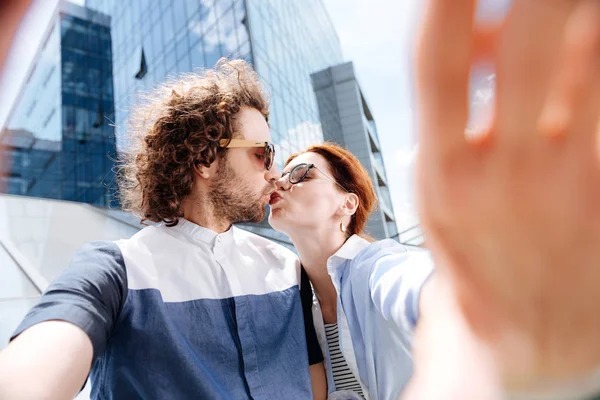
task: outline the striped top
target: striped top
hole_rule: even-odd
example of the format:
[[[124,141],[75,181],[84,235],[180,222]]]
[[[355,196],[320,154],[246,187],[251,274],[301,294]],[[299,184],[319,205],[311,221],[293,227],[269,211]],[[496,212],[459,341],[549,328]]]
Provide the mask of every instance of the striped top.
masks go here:
[[[357,393],[360,397],[364,399],[362,389],[360,384],[350,369],[341,351],[339,344],[338,325],[337,324],[325,324],[325,329],[329,350],[333,377],[336,389],[336,391],[347,390]]]

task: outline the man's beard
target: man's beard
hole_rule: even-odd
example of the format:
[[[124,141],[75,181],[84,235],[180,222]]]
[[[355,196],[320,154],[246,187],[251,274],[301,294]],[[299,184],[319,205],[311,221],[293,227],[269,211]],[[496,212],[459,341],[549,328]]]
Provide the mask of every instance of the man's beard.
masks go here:
[[[231,167],[225,158],[222,158],[214,181],[209,195],[209,199],[212,205],[215,218],[225,220],[233,224],[237,223],[250,222],[257,223],[263,221],[266,215],[265,208],[262,200],[273,188],[268,184],[258,196],[250,187],[241,184],[242,180],[239,176]]]

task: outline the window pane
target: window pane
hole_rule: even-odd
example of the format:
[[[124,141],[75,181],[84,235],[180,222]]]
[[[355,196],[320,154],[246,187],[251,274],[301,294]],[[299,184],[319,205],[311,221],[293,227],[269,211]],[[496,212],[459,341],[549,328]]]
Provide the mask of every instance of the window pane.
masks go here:
[[[204,58],[202,41],[199,40],[193,47],[190,52],[191,64],[192,70],[205,67],[205,62]]]
[[[230,8],[221,16],[218,22],[221,39],[221,41],[223,44],[225,54],[224,55],[228,56],[232,54],[238,47],[238,39],[237,32],[238,28],[237,23],[234,16],[233,8]],[[240,23],[240,28],[245,28]]]
[[[163,31],[164,39],[165,43],[169,42],[175,34],[175,29],[173,21],[173,17],[171,8],[167,8],[164,12],[164,14],[161,19],[163,23]]]
[[[216,63],[222,55],[221,50],[218,31],[215,24],[209,30],[204,36],[202,40],[204,45],[204,49],[205,55],[206,66],[210,68],[214,67]]]
[[[181,36],[177,42],[176,47],[176,51],[177,59],[181,59],[181,58],[189,53],[188,40],[187,34],[185,34]]]
[[[186,15],[185,4],[178,2],[174,2],[172,7],[173,7],[175,22],[175,26],[177,30],[179,30],[186,26],[187,18],[186,20]]]

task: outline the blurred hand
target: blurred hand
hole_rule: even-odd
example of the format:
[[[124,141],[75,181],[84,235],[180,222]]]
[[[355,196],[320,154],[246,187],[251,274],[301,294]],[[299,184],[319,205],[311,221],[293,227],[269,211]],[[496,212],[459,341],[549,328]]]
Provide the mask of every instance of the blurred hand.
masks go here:
[[[0,0],[0,72],[12,40],[21,20],[30,4],[31,0]]]
[[[417,53],[420,146],[417,195],[421,220],[441,277],[447,280],[457,298],[459,312],[471,334],[485,342],[502,373],[505,387],[520,389],[551,380],[569,380],[600,367],[600,179],[598,125],[600,114],[600,0],[515,0],[506,20],[498,27],[478,27],[474,22],[475,0],[429,0]],[[485,58],[496,65],[496,87],[494,117],[489,127],[474,139],[466,140],[470,65],[479,58]]]

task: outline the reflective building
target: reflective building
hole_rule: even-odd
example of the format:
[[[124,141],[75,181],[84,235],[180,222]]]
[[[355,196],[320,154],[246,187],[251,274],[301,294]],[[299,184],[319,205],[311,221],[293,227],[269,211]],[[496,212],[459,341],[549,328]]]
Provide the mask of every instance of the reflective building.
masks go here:
[[[311,144],[324,141],[316,99],[312,89],[311,74],[328,67],[342,62],[343,58],[338,37],[321,0],[283,0],[277,1],[247,0],[248,22],[255,69],[264,80],[271,95],[272,105],[271,123],[273,140],[278,144],[279,164],[283,164],[288,155]]]
[[[212,67],[220,57],[242,58],[252,63],[271,94],[272,115],[271,120],[273,140],[278,145],[279,165],[292,152],[323,139],[318,112],[309,74],[343,61],[342,52],[336,33],[320,0],[282,0],[274,1],[252,0],[139,0],[127,2],[118,2],[114,0],[88,0],[85,5],[112,16],[113,53],[117,133],[119,147],[126,144],[126,136],[128,112],[140,90],[151,88],[171,75],[193,71],[198,68]]]
[[[247,19],[244,1],[222,0],[217,1],[211,0],[139,0],[123,2],[112,0],[86,0],[86,6],[110,15],[113,41],[113,60],[114,76],[117,144],[119,148],[127,145],[127,121],[129,111],[141,91],[150,89],[174,75],[193,71],[198,68],[211,67],[223,56],[242,58],[252,63],[252,55],[247,27]]]
[[[115,189],[112,172],[113,163],[108,155],[115,153],[114,129],[111,123],[114,116],[110,24],[110,17],[65,2],[60,8],[56,9],[37,54],[32,64],[25,84],[9,115],[6,125],[0,134],[0,158],[4,159],[0,172],[0,186],[6,193],[82,202],[105,206],[109,206]]]

